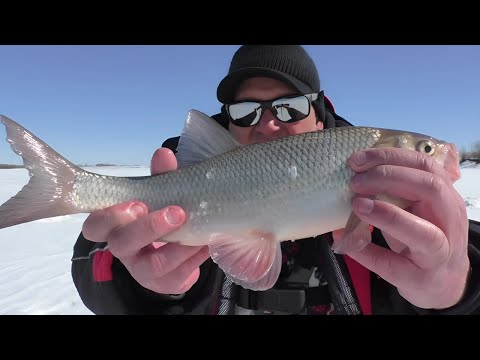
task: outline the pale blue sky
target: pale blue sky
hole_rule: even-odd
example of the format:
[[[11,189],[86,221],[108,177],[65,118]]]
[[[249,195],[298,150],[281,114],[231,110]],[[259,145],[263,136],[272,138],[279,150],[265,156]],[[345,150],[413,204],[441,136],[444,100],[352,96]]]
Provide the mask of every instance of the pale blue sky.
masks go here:
[[[166,138],[180,134],[188,110],[194,108],[209,114],[218,112],[220,105],[216,98],[216,86],[227,72],[231,58],[238,46],[215,45],[177,46],[76,46],[0,46],[0,113],[20,123],[74,163],[91,164],[102,162],[121,164],[149,164],[152,153]],[[459,148],[467,148],[480,138],[480,46],[396,46],[339,46],[305,45],[319,68],[322,89],[333,102],[338,113],[355,124],[408,130],[427,134],[456,143]],[[21,164],[21,159],[11,151],[5,140],[5,128],[0,126],[0,163]]]

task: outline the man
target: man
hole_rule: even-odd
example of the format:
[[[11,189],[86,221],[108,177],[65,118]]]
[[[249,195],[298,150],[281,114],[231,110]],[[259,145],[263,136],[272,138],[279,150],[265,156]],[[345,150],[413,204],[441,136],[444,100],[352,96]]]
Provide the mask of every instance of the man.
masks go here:
[[[480,305],[480,284],[478,280],[480,227],[478,223],[468,221],[464,202],[447,177],[445,171],[418,153],[386,148],[353,154],[348,163],[357,174],[351,184],[357,195],[353,202],[354,211],[361,220],[373,225],[372,242],[362,251],[341,255],[332,253],[330,245],[341,240],[342,230],[315,238],[282,243],[283,262],[280,277],[273,289],[261,292],[248,291],[231,283],[211,260],[206,247],[189,247],[161,242],[162,237],[181,226],[186,219],[183,210],[175,206],[149,213],[143,203],[130,202],[92,213],[86,220],[75,247],[72,265],[73,280],[85,305],[95,313],[223,314],[242,313],[297,314],[465,313],[477,312]],[[243,46],[234,54],[228,74],[218,86],[217,97],[223,105],[221,113],[213,116],[241,145],[268,141],[291,135],[351,124],[336,114],[333,105],[322,93],[315,63],[301,46]],[[312,93],[316,96],[308,99],[306,116],[282,119],[272,107],[241,114],[233,104],[269,101],[295,96],[302,98]],[[177,167],[175,154],[177,139],[168,139],[152,158],[151,173],[174,171]],[[400,196],[408,194],[416,200],[408,212],[382,201],[371,201],[368,197],[393,190]]]

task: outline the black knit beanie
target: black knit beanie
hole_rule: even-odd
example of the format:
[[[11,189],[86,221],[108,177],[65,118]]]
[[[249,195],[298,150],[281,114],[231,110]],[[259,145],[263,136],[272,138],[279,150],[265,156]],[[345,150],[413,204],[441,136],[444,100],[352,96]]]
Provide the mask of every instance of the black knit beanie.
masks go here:
[[[318,73],[315,64],[304,48],[298,45],[244,45],[237,50],[232,59],[228,74],[220,83],[217,90],[217,98],[222,103],[227,103],[232,101],[236,90],[241,82],[247,78],[259,76],[264,77],[270,77],[284,82],[292,87],[301,94],[320,92],[320,82]]]

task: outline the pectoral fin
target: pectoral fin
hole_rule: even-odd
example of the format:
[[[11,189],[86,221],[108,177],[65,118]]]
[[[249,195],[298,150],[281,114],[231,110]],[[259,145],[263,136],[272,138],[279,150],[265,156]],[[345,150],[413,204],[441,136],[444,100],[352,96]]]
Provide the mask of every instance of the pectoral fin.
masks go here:
[[[376,200],[387,202],[396,206],[402,209],[404,209],[411,205],[411,202],[401,198],[397,198],[382,194],[379,195],[375,197]]]
[[[281,251],[280,244],[271,233],[256,230],[244,235],[216,234],[211,240],[209,246],[211,258],[235,283],[245,288],[255,290],[265,290],[272,287],[277,281],[281,268]]]
[[[332,245],[332,249],[335,253],[342,254],[353,252],[360,251],[365,248],[366,245],[371,242],[371,238],[370,225],[367,223],[361,221],[353,211],[348,220],[346,225],[343,239],[337,242]]]

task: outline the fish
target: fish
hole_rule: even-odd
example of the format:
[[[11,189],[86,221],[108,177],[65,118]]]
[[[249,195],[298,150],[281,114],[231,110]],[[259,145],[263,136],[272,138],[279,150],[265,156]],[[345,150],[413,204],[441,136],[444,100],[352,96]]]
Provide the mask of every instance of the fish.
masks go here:
[[[22,158],[30,177],[28,183],[15,195],[0,206],[0,229],[46,218],[82,213],[88,213],[127,201],[141,201],[152,211],[173,205],[181,206],[186,214],[186,221],[179,229],[163,237],[161,241],[193,246],[208,246],[210,257],[234,283],[248,289],[260,291],[272,288],[278,279],[282,263],[281,242],[310,238],[339,229],[345,229],[344,251],[360,251],[371,240],[367,224],[362,223],[353,212],[351,204],[354,195],[349,184],[354,173],[347,164],[347,160],[353,152],[379,147],[400,147],[422,152],[441,164],[454,180],[459,178],[458,154],[454,144],[421,134],[399,130],[357,126],[341,127],[292,135],[271,141],[245,145],[239,144],[224,127],[199,110],[189,110],[177,147],[177,170],[150,176],[124,177],[103,175],[85,170],[68,160],[32,133],[10,118],[1,115],[0,120],[6,128],[7,139],[13,151]],[[385,199],[400,206],[407,206],[398,199]]]

